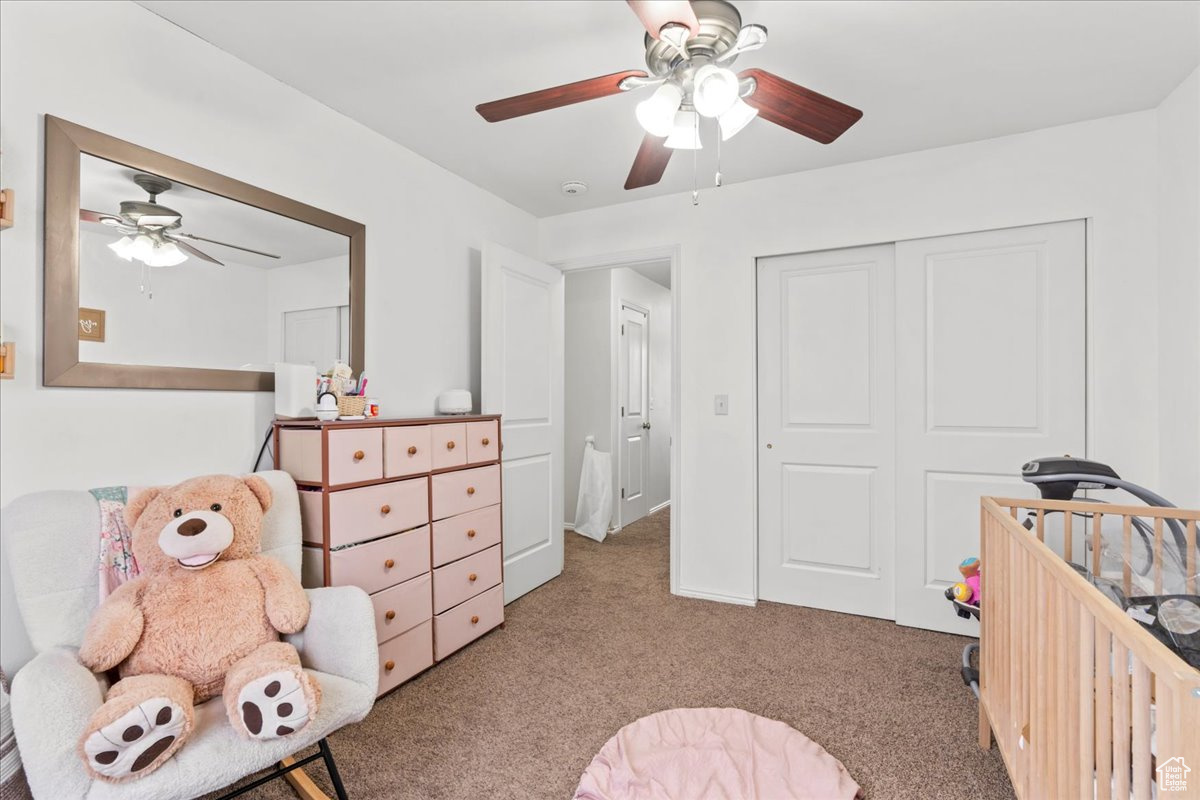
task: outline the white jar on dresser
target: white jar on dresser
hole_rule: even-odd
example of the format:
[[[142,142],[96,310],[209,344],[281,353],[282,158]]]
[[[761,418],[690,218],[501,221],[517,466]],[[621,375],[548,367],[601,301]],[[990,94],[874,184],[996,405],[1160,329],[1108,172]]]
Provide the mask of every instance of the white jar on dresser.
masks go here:
[[[314,420],[277,420],[274,430],[275,466],[290,473],[299,487],[304,539],[304,582],[306,586],[358,585],[370,594],[374,605],[379,646],[379,691],[381,695],[503,623],[502,497],[499,456],[501,450],[499,416],[437,417],[436,418],[321,422]]]

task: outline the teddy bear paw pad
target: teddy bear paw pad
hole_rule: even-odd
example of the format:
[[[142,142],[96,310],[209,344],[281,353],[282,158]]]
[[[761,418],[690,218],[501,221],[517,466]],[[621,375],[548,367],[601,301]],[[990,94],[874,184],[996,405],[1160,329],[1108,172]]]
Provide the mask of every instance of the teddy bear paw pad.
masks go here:
[[[245,728],[255,739],[272,739],[293,733],[308,724],[309,709],[300,678],[289,669],[265,675],[247,684],[239,694],[238,705]]]
[[[171,701],[164,698],[151,698],[135,706],[115,721],[93,732],[85,739],[84,748],[90,766],[98,774],[110,778],[120,778],[146,771],[162,762],[170,755],[186,724],[186,718],[182,709]]]

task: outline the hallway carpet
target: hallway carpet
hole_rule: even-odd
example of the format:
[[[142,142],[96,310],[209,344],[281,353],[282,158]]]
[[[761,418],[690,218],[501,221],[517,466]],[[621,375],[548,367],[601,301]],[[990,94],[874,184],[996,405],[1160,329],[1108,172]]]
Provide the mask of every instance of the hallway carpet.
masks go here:
[[[675,597],[668,592],[668,512],[660,512],[599,543],[567,532],[563,575],[506,607],[507,624],[380,700],[367,720],[329,739],[351,799],[526,800],[570,797],[590,759],[620,727],[644,715],[678,706],[732,706],[791,724],[842,761],[871,799],[1012,798],[1012,789],[997,751],[982,753],[976,746],[976,701],[958,675],[964,638],[896,626],[890,622],[770,603],[753,608]],[[278,780],[251,797],[295,798]],[[308,767],[309,776],[333,796],[320,763]]]

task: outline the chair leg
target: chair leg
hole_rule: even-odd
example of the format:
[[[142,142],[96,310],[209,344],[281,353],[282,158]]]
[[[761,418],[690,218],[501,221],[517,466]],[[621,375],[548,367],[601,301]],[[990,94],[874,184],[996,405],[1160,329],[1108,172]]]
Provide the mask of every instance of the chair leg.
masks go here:
[[[319,747],[338,800],[348,800],[348,798],[343,785],[335,762],[326,739],[322,738],[319,742]]]

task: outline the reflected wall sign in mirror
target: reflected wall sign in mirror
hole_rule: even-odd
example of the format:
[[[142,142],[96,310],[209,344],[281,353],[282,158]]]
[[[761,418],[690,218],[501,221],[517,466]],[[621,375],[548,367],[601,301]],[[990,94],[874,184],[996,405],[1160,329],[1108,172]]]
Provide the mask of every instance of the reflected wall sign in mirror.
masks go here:
[[[46,116],[46,284],[44,381],[45,385],[244,390],[272,390],[274,362],[309,363],[324,371],[336,360],[347,361],[358,372],[362,367],[364,319],[364,225],[53,117]],[[104,341],[81,339],[78,333],[80,307],[105,310]]]

